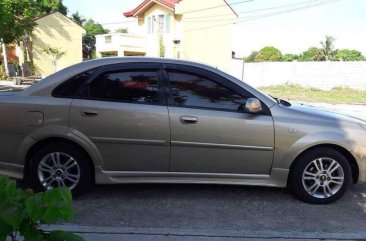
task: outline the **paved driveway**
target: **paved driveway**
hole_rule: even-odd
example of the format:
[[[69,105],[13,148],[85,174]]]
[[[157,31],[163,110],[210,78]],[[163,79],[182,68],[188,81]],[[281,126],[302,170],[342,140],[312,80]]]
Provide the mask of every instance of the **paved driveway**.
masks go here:
[[[14,82],[8,81],[0,81],[0,92],[4,92],[9,91],[19,90],[19,91],[29,86],[27,85],[17,86],[12,83]]]
[[[238,230],[266,232],[270,231],[285,232],[358,233],[362,232],[366,235],[366,184],[359,184],[353,186],[344,198],[333,204],[327,205],[312,205],[304,203],[296,199],[285,189],[258,187],[228,186],[222,185],[126,185],[96,186],[93,191],[80,197],[75,200],[76,219],[73,224],[107,227],[124,227],[189,229],[198,231],[203,230],[223,231],[228,230]]]

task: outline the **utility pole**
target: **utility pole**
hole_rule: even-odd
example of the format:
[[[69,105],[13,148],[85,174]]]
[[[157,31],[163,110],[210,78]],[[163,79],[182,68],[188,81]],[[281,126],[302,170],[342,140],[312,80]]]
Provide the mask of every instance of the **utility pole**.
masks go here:
[[[4,64],[6,76],[8,77],[9,75],[8,63],[7,58],[6,47],[4,42],[2,38],[1,40],[2,48],[4,59]]]
[[[244,68],[245,62],[244,58],[242,58],[242,81],[244,81]]]

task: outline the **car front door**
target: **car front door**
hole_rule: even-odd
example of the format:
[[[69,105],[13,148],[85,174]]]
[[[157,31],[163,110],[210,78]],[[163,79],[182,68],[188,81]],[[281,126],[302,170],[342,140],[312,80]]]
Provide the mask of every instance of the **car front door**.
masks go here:
[[[170,171],[175,172],[210,173],[249,174],[269,174],[272,163],[274,144],[274,130],[272,117],[268,108],[263,104],[263,111],[256,114],[246,113],[243,106],[248,98],[253,96],[237,85],[218,75],[203,69],[178,65],[164,65],[164,72],[165,84],[168,95],[169,111],[171,127],[171,156]]]
[[[102,168],[107,171],[127,171],[164,172],[169,170],[170,135],[169,118],[164,93],[160,86],[160,64],[148,63],[127,63],[105,67],[99,67],[88,81],[80,87],[79,92],[72,102],[70,113],[70,128],[85,135],[95,144],[102,156]]]

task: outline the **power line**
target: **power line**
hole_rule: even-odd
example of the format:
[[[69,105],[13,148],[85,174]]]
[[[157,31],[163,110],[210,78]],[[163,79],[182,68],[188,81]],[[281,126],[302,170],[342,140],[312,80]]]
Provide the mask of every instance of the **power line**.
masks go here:
[[[269,10],[284,8],[288,7],[301,5],[309,3],[323,1],[321,0],[309,0],[311,1],[306,1],[298,3],[290,4],[283,5],[265,8],[259,9],[240,12],[237,14],[242,14],[259,12]],[[126,23],[131,23],[136,22],[136,19],[145,19],[143,18],[136,18],[133,20],[117,22],[101,23],[99,24],[104,25],[119,24]],[[226,4],[224,5],[215,6],[213,7],[200,9],[184,12],[182,14],[201,11],[205,11],[205,10],[217,8],[227,6]],[[189,20],[190,19],[194,19],[207,18],[219,16],[227,16],[227,14],[224,14],[220,15],[213,15],[209,16],[185,18],[185,19]],[[186,21],[189,22],[204,22],[214,21],[233,20],[231,19],[211,19],[213,20],[206,19],[208,20]],[[241,1],[230,4],[230,6],[233,5],[254,1],[256,0],[247,0],[245,1]],[[302,7],[312,6],[314,5],[306,5],[308,6],[304,6]],[[242,20],[242,17],[237,18]],[[324,2],[320,2],[321,5]],[[332,0],[328,0],[326,1],[330,1]]]
[[[318,2],[322,0],[311,0],[309,1],[305,1],[297,3],[282,5],[271,7],[258,9],[246,11],[239,12],[237,13],[238,15],[243,14],[259,12],[270,10],[278,9],[283,8],[295,6],[301,5],[314,2]],[[196,17],[188,17],[184,19],[200,19],[217,17],[224,16],[228,16],[228,14],[221,14],[219,15],[215,15]]]
[[[230,6],[244,3],[256,1],[254,0],[244,0],[246,1],[233,2],[235,3],[221,5],[205,8],[199,9],[183,12],[180,14],[184,14],[196,12],[204,11],[217,8],[226,7],[229,5]]]
[[[325,5],[331,4],[335,2],[342,1],[340,0],[328,0],[314,4],[304,6],[291,9],[287,10],[280,11],[273,13],[264,14],[247,18],[247,19],[240,21],[238,21],[239,23],[263,18],[278,15],[280,15],[297,11],[301,10],[306,9],[312,8]]]
[[[272,13],[257,15],[252,16],[240,17],[236,19],[236,23],[240,23],[272,16],[279,15],[292,12],[323,5],[328,4],[339,1],[341,0],[327,0],[320,2],[318,2],[323,0],[309,0],[311,1],[306,1],[298,3],[284,5],[272,7],[253,10],[248,11],[240,12],[240,14],[247,13],[251,13],[288,7],[302,5],[308,3],[315,2],[319,3],[299,7],[291,9],[276,12]],[[230,23],[218,24],[213,26],[209,26],[196,29],[186,30],[187,31],[192,31],[222,26],[232,24],[233,19],[226,19],[220,18],[222,19],[216,19],[194,20],[190,20],[185,22],[209,22],[226,21],[230,21]],[[113,22],[98,23],[98,24],[105,25],[121,24],[128,23],[133,23],[137,21],[136,20],[144,18],[136,18],[132,20]],[[204,11],[210,9],[222,7],[228,5],[224,4],[226,5],[221,5],[208,8],[199,9],[185,12],[181,14],[193,12]],[[230,4],[232,5],[239,4],[247,2],[256,1],[254,0],[247,0],[243,1],[237,2]],[[61,26],[73,26],[72,24],[68,25],[69,24],[64,24]],[[207,17],[212,17],[220,15],[213,15],[211,16],[204,16]],[[194,19],[192,18],[184,18],[187,19]],[[51,26],[50,24],[46,26]],[[56,25],[59,26],[61,25]]]
[[[115,22],[104,22],[106,23],[101,22],[97,22],[97,24],[106,25],[120,24],[127,23],[132,23],[137,21],[135,20],[141,19],[145,19],[143,18],[135,18],[132,20],[123,21]],[[224,5],[220,5],[207,8],[198,9],[181,13],[181,14],[185,14],[189,13],[196,12],[204,11],[217,8],[226,7],[229,5],[226,4]],[[229,6],[234,5],[255,1],[256,0],[243,0],[245,1],[234,2],[236,3],[231,3]],[[68,25],[62,25],[65,26],[70,26]],[[49,24],[48,26],[50,26]],[[71,24],[70,25],[71,27]]]
[[[136,22],[137,19],[144,19],[142,18],[137,18],[133,20],[124,21],[114,22],[106,22],[104,23],[96,22],[96,24],[105,25],[121,24],[126,23],[131,23]],[[47,27],[64,26],[71,26],[76,27],[77,24],[76,23],[74,24],[61,24],[57,25],[53,24],[45,24],[41,26],[43,27]],[[39,25],[38,26],[39,28]]]
[[[304,6],[288,10],[285,10],[267,14],[265,14],[254,16],[247,17],[242,20],[235,22],[237,23],[241,23],[259,19],[277,15],[280,15],[297,11],[310,8],[316,7],[324,5],[333,3],[341,0],[328,0],[326,1],[315,4]],[[192,29],[184,31],[184,32],[188,32],[201,30],[218,27],[234,24],[231,22],[229,23],[227,23],[209,26],[204,27],[200,28]]]

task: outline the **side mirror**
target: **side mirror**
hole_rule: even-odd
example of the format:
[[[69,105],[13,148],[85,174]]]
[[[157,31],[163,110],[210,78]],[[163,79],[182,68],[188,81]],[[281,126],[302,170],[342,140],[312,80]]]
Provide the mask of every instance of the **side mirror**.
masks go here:
[[[256,98],[248,98],[245,104],[245,110],[246,110],[250,113],[258,113],[258,112],[262,111],[262,106],[260,101]]]

